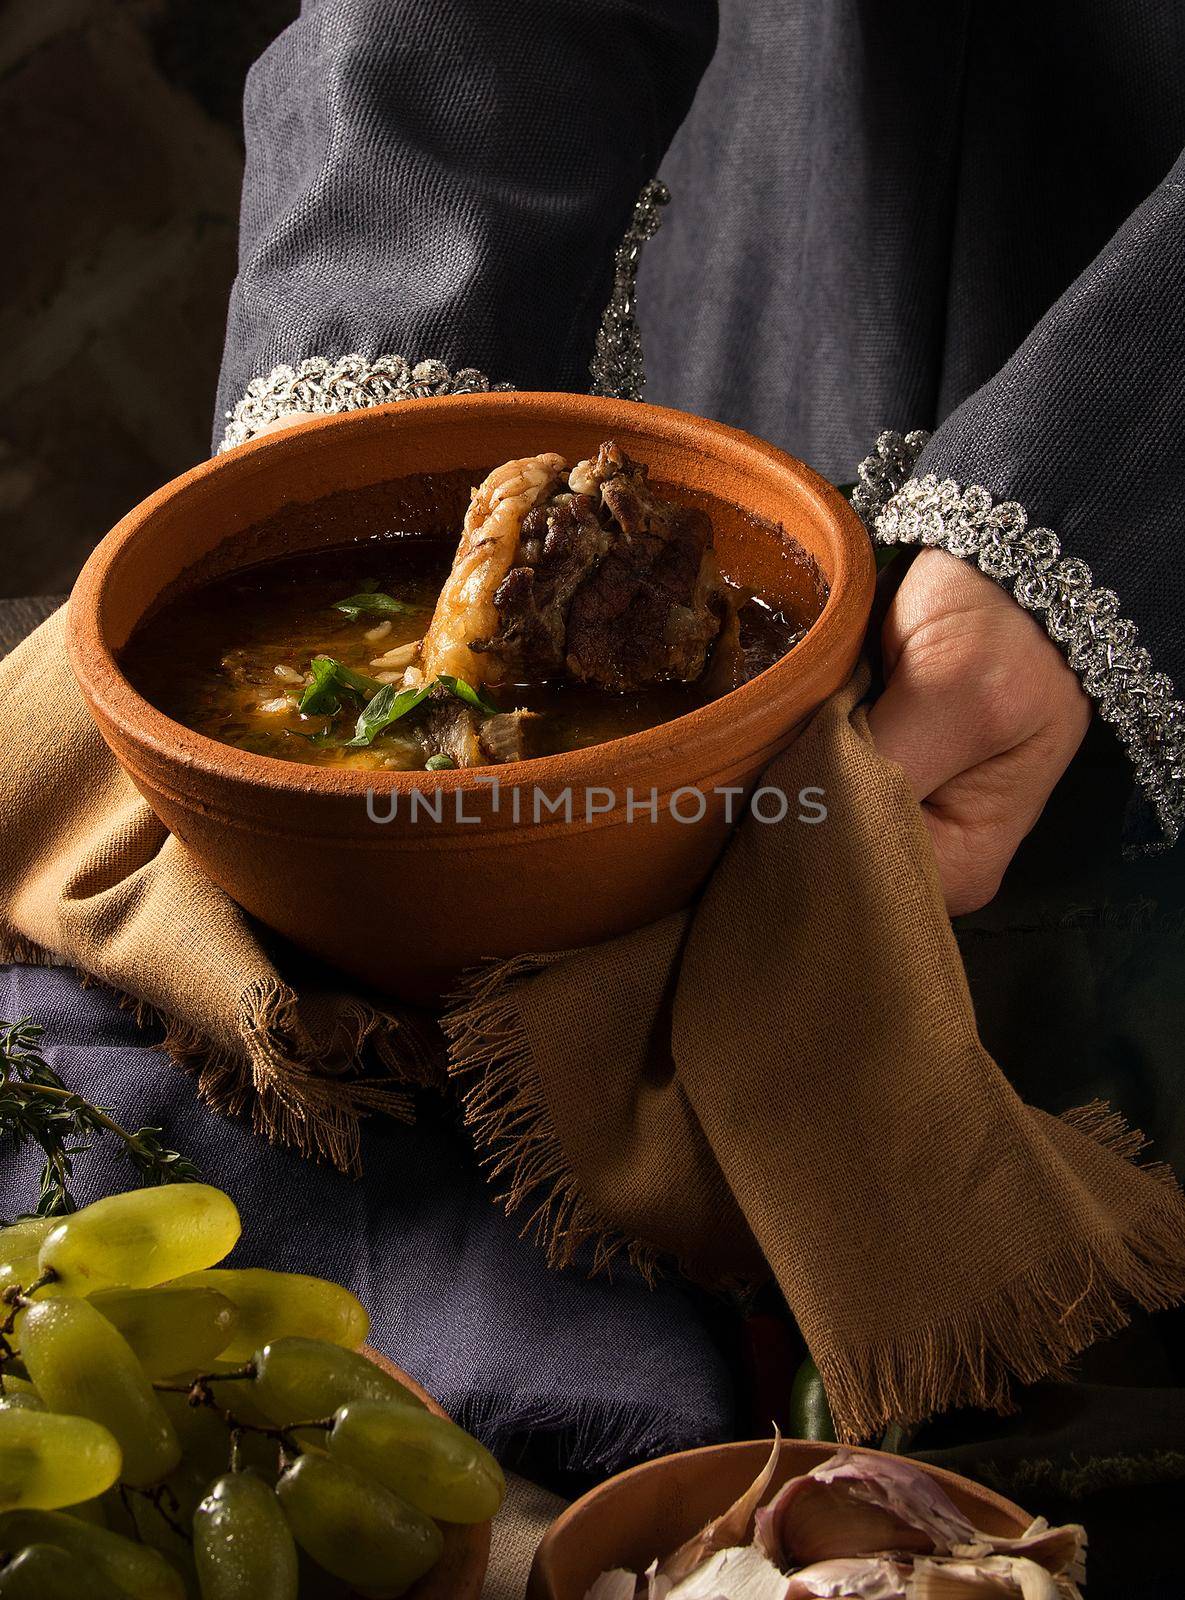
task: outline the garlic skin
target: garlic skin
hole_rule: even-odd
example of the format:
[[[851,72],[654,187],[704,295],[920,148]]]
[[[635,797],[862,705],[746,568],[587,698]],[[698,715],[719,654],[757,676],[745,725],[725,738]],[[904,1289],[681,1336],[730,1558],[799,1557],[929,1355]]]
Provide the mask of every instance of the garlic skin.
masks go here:
[[[923,1557],[915,1565],[911,1587],[908,1592],[909,1600],[1068,1600],[1068,1596],[1077,1594],[1076,1588],[1062,1585],[1043,1567],[1028,1559],[1009,1556],[990,1556],[976,1560],[931,1560]]]
[[[909,1600],[911,1593],[909,1569],[887,1559],[861,1557],[826,1560],[801,1569],[790,1577],[784,1600]]]
[[[635,1600],[637,1581],[634,1574],[621,1569],[614,1569],[600,1575],[586,1592],[585,1600]]]
[[[780,1453],[780,1436],[760,1476],[726,1512],[663,1561],[653,1563],[641,1581],[620,1570],[601,1575],[584,1600],[1083,1600],[1076,1584],[1084,1579],[1085,1532],[1078,1524],[1053,1528],[1039,1517],[1019,1537],[999,1537],[977,1529],[950,1499],[938,1481],[912,1463],[899,1458],[840,1449],[814,1469],[787,1482],[764,1507],[760,1503],[774,1475]]]
[[[775,1435],[770,1455],[762,1471],[746,1491],[719,1517],[705,1526],[702,1530],[659,1564],[656,1575],[676,1582],[699,1568],[707,1557],[726,1548],[748,1544],[757,1510],[776,1469],[781,1447],[781,1432],[775,1428]],[[652,1600],[666,1600],[661,1594]]]
[[[954,1546],[953,1556],[974,1560],[990,1556],[1016,1556],[1025,1558],[1072,1582],[1085,1581],[1086,1530],[1077,1523],[1052,1528],[1044,1518],[1037,1518],[1022,1535],[1014,1539],[993,1536],[978,1532],[972,1542]]]
[[[754,1546],[724,1548],[712,1555],[688,1576],[673,1584],[658,1600],[786,1600],[790,1580]]]

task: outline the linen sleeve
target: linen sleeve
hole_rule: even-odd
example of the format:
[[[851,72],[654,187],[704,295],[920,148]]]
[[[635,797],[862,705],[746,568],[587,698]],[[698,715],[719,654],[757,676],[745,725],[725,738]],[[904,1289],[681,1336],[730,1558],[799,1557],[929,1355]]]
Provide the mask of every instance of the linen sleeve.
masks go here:
[[[1136,786],[1124,841],[1132,853],[1174,845],[1185,824],[1185,709],[1177,689],[1185,680],[1185,228],[1185,155],[1056,303],[999,373],[965,401],[932,436],[884,434],[863,466],[853,500],[879,543],[933,545],[975,563],[1037,617],[1065,653],[1102,718],[1113,727],[1132,764]]]
[[[299,17],[262,56],[248,75],[244,111],[246,151],[238,273],[231,295],[214,446],[240,444],[265,423],[292,412],[341,410],[411,394],[454,392],[492,387],[574,390],[593,388],[628,394],[641,375],[631,288],[639,243],[654,230],[665,191],[651,180],[716,45],[715,0],[305,0]]]

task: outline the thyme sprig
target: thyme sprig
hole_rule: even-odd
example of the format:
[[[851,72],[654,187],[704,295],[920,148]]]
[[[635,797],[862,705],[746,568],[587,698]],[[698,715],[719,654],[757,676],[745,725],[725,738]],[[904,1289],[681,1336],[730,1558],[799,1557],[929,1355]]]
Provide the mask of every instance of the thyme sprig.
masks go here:
[[[110,1135],[123,1142],[127,1159],[142,1184],[155,1185],[196,1180],[200,1175],[193,1162],[165,1145],[159,1126],[127,1130],[107,1111],[68,1087],[41,1054],[42,1028],[27,1019],[12,1023],[0,1023],[0,1141],[8,1140],[15,1151],[29,1143],[39,1145],[45,1157],[34,1216],[66,1215],[77,1207],[69,1186],[74,1174],[74,1158],[88,1149],[98,1137]]]

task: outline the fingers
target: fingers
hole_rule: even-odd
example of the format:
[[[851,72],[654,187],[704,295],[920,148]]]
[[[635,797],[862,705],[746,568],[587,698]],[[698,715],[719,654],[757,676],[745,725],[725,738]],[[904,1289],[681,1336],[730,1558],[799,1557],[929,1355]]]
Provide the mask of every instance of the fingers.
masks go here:
[[[992,724],[979,717],[969,702],[968,688],[960,676],[921,671],[908,655],[901,660],[880,697],[869,710],[868,723],[878,751],[886,759],[900,766],[915,798],[921,802],[948,781],[996,753]]]
[[[1051,760],[1037,737],[1008,752],[965,772],[940,787],[922,803],[922,814],[930,835],[949,915],[955,916],[979,909],[995,896],[1005,872],[1019,845],[1035,825],[1065,763]]]
[[[1032,618],[989,579],[938,551],[927,551],[914,563],[885,622],[883,633],[887,686],[869,713],[869,725],[879,753],[900,766],[927,823],[949,911],[954,915],[979,908],[992,898],[1019,843],[1031,829],[1086,731],[1090,706],[1060,653]]]

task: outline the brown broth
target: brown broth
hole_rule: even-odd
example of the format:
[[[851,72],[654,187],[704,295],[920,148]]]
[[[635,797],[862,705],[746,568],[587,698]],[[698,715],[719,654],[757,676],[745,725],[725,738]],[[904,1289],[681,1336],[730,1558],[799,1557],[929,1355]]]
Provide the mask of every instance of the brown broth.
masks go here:
[[[375,660],[398,645],[422,638],[455,550],[455,538],[401,533],[265,560],[204,583],[169,600],[137,630],[123,654],[122,665],[133,687],[173,719],[211,738],[247,751],[321,767],[367,770],[421,770],[428,754],[413,732],[415,715],[380,735],[369,749],[343,749],[353,734],[360,704],[344,694],[338,715],[302,715],[297,705],[312,658],[323,654],[368,677],[380,676]],[[504,710],[523,708],[540,713],[531,754],[544,755],[594,745],[670,721],[713,698],[698,685],[674,684],[621,695],[559,681],[500,687],[489,696]],[[802,637],[813,618],[791,616],[751,599],[741,607],[742,643],[750,677],[786,653]],[[380,619],[370,615],[351,620],[335,604],[369,588],[394,597],[410,606],[376,637]]]

